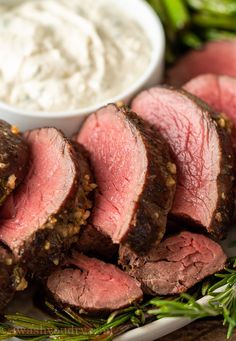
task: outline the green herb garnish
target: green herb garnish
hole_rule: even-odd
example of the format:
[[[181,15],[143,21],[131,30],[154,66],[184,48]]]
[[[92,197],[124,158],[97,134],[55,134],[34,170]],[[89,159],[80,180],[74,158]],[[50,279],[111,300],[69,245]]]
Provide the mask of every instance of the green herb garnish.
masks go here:
[[[197,286],[194,291],[171,297],[156,297],[140,305],[134,305],[122,310],[112,313],[107,320],[90,318],[79,314],[70,308],[59,310],[49,303],[45,303],[55,317],[55,319],[39,320],[22,314],[6,315],[6,322],[0,325],[0,340],[4,340],[11,337],[17,337],[24,340],[45,340],[47,339],[67,341],[111,340],[115,337],[127,331],[161,318],[170,317],[186,317],[192,319],[219,316],[223,317],[223,323],[228,327],[227,338],[231,337],[236,324],[236,264],[235,257],[230,259],[230,265],[221,273],[212,276]],[[205,304],[200,304],[197,300],[203,295],[208,295],[209,301]]]
[[[180,55],[189,48],[199,48],[205,42],[212,40],[236,38],[236,0],[146,0],[158,14],[163,24],[165,30],[167,42],[166,59],[168,63],[173,63],[179,55]]]

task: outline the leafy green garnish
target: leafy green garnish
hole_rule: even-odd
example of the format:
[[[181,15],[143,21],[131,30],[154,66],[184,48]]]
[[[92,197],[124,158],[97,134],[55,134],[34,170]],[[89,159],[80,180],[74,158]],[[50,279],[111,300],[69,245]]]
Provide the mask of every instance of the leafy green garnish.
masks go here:
[[[190,48],[199,48],[204,43],[210,40],[227,39],[236,38],[236,0],[146,0],[153,8],[159,16],[163,24],[165,31],[167,43],[166,54],[166,59],[168,63],[172,63],[185,51]]]
[[[214,275],[203,282],[193,291],[170,297],[156,297],[140,305],[133,305],[125,309],[114,312],[106,319],[97,319],[78,314],[78,313],[70,308],[59,310],[50,303],[46,303],[47,307],[55,317],[55,319],[39,320],[22,314],[6,315],[6,322],[0,325],[0,340],[4,340],[11,337],[17,337],[23,340],[38,341],[47,339],[68,341],[111,340],[115,337],[127,331],[155,320],[167,317],[186,317],[190,319],[197,319],[201,318],[219,316],[223,317],[223,323],[228,327],[227,338],[230,338],[236,325],[236,281],[235,256],[230,261],[229,267],[222,272]],[[208,303],[202,304],[197,301],[202,295],[208,295]]]

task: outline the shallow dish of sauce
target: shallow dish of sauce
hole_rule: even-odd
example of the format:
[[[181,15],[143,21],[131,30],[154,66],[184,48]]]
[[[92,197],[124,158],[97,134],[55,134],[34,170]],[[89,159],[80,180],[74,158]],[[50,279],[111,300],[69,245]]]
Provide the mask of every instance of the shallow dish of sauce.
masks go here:
[[[113,7],[105,0],[88,0],[84,1],[76,0],[28,0],[14,6],[0,6],[0,100],[6,103],[22,109],[41,111],[56,111],[73,110],[86,107],[106,100],[126,90],[143,74],[151,59],[151,44],[145,32],[137,22],[122,11],[119,6]]]
[[[69,136],[76,131],[86,115],[111,102],[121,101],[126,103],[141,89],[156,84],[160,81],[163,70],[163,65],[165,41],[163,29],[159,19],[149,5],[143,0],[69,0],[0,0],[0,118],[17,125],[22,130],[43,126],[54,126],[61,129]]]

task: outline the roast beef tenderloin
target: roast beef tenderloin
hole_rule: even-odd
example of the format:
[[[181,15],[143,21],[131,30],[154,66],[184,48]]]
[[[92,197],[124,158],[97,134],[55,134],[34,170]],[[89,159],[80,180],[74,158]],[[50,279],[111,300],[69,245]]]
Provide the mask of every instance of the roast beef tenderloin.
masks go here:
[[[231,40],[221,41],[214,41],[206,43],[201,49],[197,50],[192,50],[182,57],[180,59],[168,72],[166,82],[172,85],[180,86],[182,85],[191,79],[201,74],[211,73],[221,75],[225,75],[229,76],[236,77],[236,38]]]
[[[92,226],[89,222],[90,219],[88,219],[88,224],[82,227],[79,235],[79,239],[77,243],[72,246],[79,251],[87,255],[99,257],[103,259],[107,260],[111,259],[118,250],[118,246],[114,244],[109,236],[102,233]],[[82,169],[86,170],[86,174],[89,174],[90,180],[94,181],[94,177],[90,169],[91,167],[88,153],[83,146],[77,143],[74,138],[72,142],[73,143],[73,147],[77,150],[78,154],[77,155],[81,164],[83,162],[85,163]],[[91,202],[93,202],[96,191],[95,189],[90,195]],[[93,183],[93,187],[96,188],[95,186]]]
[[[20,291],[26,288],[27,284],[24,278],[25,271],[15,263],[14,257],[10,251],[5,246],[1,244],[0,247],[0,313],[9,302],[14,296],[15,291]]]
[[[118,245],[113,243],[111,239],[108,235],[103,233],[90,224],[86,225],[81,230],[78,242],[75,247],[79,251],[87,255],[91,256],[95,256],[105,260],[111,260],[118,252]]]
[[[10,249],[18,264],[25,266],[33,273],[43,274],[52,266],[57,265],[72,242],[77,241],[80,227],[84,225],[90,213],[91,203],[87,196],[94,187],[90,182],[90,174],[86,161],[74,149],[72,145],[61,132],[54,128],[42,128],[26,132],[24,136],[30,148],[31,155],[29,171],[23,182],[10,196],[1,209],[0,232],[0,239]]]
[[[113,104],[109,104],[90,116],[83,125],[77,139],[90,153],[91,164],[98,187],[91,221],[94,227],[111,238],[114,243],[127,242],[136,250],[148,249],[151,244],[161,240],[165,231],[167,215],[172,205],[173,196],[175,191],[175,179],[176,167],[171,161],[168,146],[160,135],[134,113],[125,108],[119,108]]]
[[[226,120],[219,114],[213,113],[209,107],[197,98],[183,90],[163,87],[156,87],[141,93],[132,101],[132,107],[139,115],[157,128],[163,135],[169,143],[172,148],[174,160],[177,165],[177,171],[178,177],[176,194],[171,212],[173,217],[189,222],[193,225],[202,226],[215,236],[221,238],[224,234],[225,228],[232,218],[233,204],[233,152],[230,137],[229,127]]]
[[[2,204],[6,198],[16,187],[23,179],[27,172],[27,168],[29,157],[29,152],[28,147],[23,137],[15,126],[12,126],[6,122],[0,119],[0,204]]]
[[[144,292],[151,295],[163,295],[176,294],[187,291],[191,287],[204,278],[214,273],[223,269],[227,258],[220,245],[205,236],[184,231],[177,235],[170,237],[163,241],[157,246],[152,248],[149,253],[142,257],[139,256],[127,246],[120,246],[120,263],[127,272],[141,283]]]
[[[6,249],[1,246],[0,247],[0,313],[2,310],[12,298],[14,294],[15,290],[14,289],[14,284],[12,278],[13,273],[12,258],[10,253],[5,250]]]
[[[139,283],[114,265],[108,264],[94,258],[89,258],[79,253],[75,253],[72,258],[67,260],[63,266],[49,276],[47,283],[47,288],[54,301],[62,307],[68,306],[83,312],[94,314],[105,313],[123,308],[142,299],[142,293]]]
[[[203,100],[208,104],[216,111],[227,115],[233,123],[231,128],[232,132],[232,140],[234,145],[234,149],[236,149],[236,78],[211,74],[204,74],[194,78],[184,85],[184,89],[195,95]],[[221,122],[224,124],[224,121]]]

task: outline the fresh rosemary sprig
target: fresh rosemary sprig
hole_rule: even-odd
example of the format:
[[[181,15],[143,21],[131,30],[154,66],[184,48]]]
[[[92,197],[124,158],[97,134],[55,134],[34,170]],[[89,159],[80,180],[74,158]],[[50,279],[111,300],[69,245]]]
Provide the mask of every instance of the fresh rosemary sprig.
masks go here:
[[[168,317],[188,317],[191,319],[197,319],[212,316],[219,316],[219,311],[210,305],[202,305],[197,302],[193,297],[187,294],[181,294],[180,297],[184,300],[178,301],[174,300],[170,301],[154,299],[149,302],[158,308],[148,310],[148,313],[156,315],[158,319]]]
[[[69,308],[60,311],[50,304],[46,303],[47,306],[55,316],[56,319],[40,320],[29,317],[22,314],[8,315],[5,316],[7,322],[0,325],[0,340],[4,340],[11,337],[17,337],[24,340],[33,341],[39,341],[47,339],[69,341],[111,340],[115,337],[129,330],[140,326],[155,320],[167,317],[187,317],[191,319],[196,319],[215,316],[222,316],[224,325],[228,326],[227,338],[230,338],[236,325],[236,263],[235,258],[231,258],[229,268],[226,268],[221,274],[216,274],[202,283],[195,291],[183,294],[173,297],[157,297],[150,300],[141,305],[134,306],[112,313],[107,320],[90,318],[80,315]],[[197,302],[201,295],[208,295],[209,301],[203,305]]]
[[[11,337],[17,337],[21,339],[27,338],[27,340],[43,340],[47,339],[69,341],[106,340],[110,340],[126,331],[142,325],[146,322],[146,318],[144,312],[147,308],[145,303],[141,306],[134,306],[112,313],[107,320],[101,319],[95,319],[81,316],[71,309],[67,308],[62,311],[57,310],[53,305],[46,303],[47,306],[51,311],[55,315],[56,319],[44,320],[40,320],[29,317],[22,314],[8,315],[5,316],[7,323],[0,325],[0,340],[4,340]],[[156,319],[154,316],[148,316],[148,321]]]

